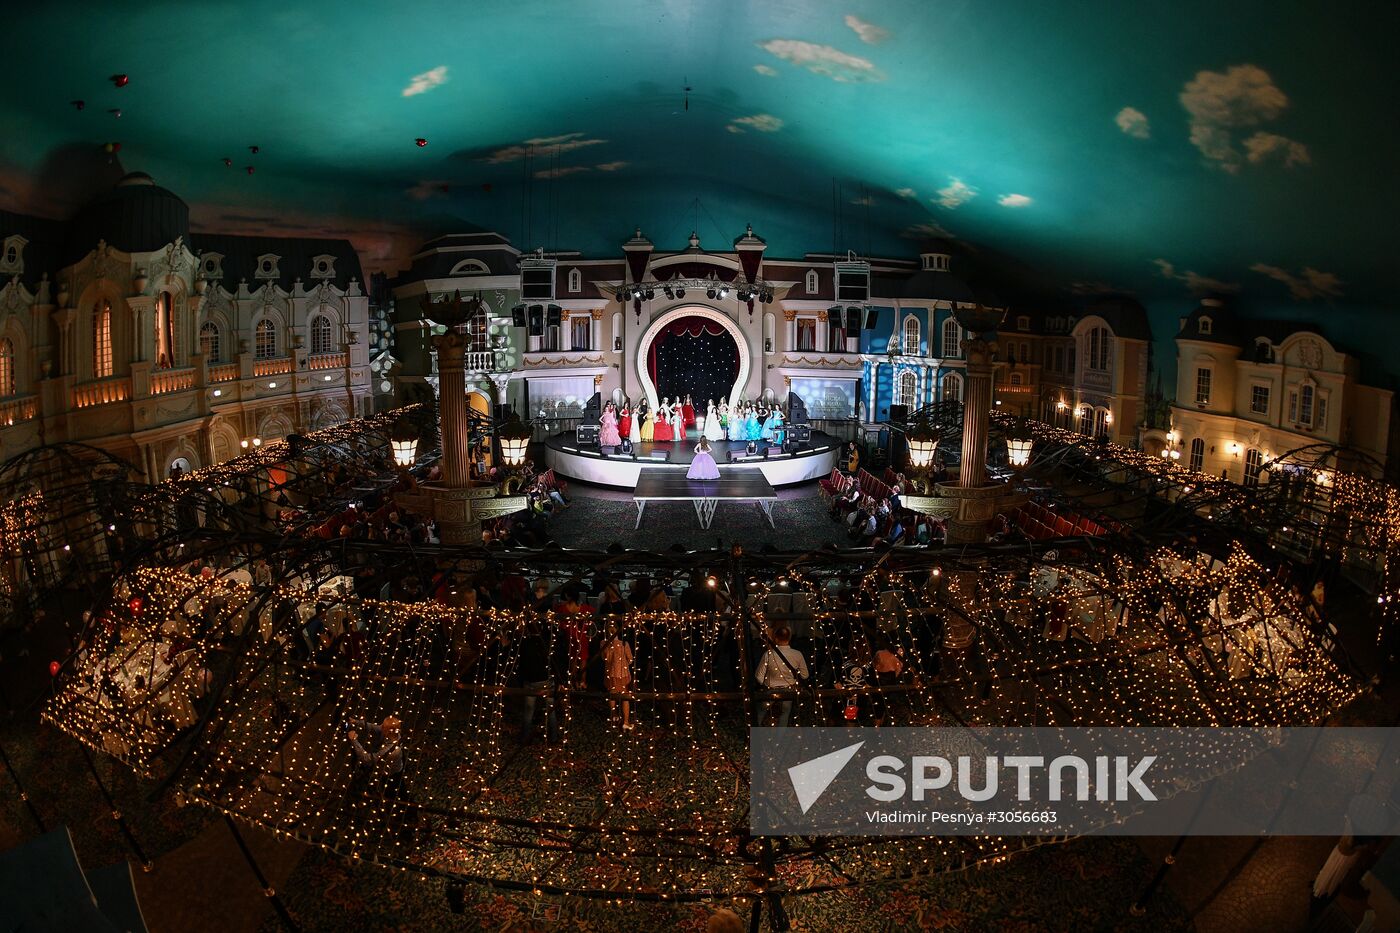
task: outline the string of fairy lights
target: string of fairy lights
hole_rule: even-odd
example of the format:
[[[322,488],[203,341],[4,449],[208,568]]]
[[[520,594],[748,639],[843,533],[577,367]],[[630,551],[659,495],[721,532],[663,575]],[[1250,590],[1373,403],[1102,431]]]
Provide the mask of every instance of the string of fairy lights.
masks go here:
[[[868,555],[622,555],[350,546],[290,535],[261,507],[228,531],[210,527],[151,530],[183,498],[232,488],[269,506],[290,489],[310,526],[342,506],[317,498],[320,471],[332,461],[365,478],[382,469],[390,431],[402,412],[309,435],[304,444],[268,444],[227,464],[195,471],[132,496],[135,529],[160,542],[128,562],[94,612],[79,651],[62,663],[45,719],[73,737],[212,810],[360,861],[420,875],[517,891],[621,901],[750,900],[775,891],[790,896],[995,865],[1041,841],[997,837],[797,840],[765,848],[747,834],[747,726],[767,698],[746,673],[770,643],[769,623],[791,624],[816,676],[791,697],[797,724],[1198,725],[1296,725],[1323,722],[1364,689],[1331,649],[1309,599],[1275,571],[1279,560],[1241,546],[1214,557],[1183,545],[1136,542],[897,554],[873,566]],[[343,571],[354,556],[371,555],[377,570],[534,573],[556,588],[594,578],[605,561],[612,579],[648,574],[661,586],[700,570],[722,607],[709,613],[633,610],[579,627],[580,616],[316,593],[318,582]],[[1380,617],[1393,624],[1400,495],[1382,481],[1331,470],[1327,484],[1335,523],[1322,541],[1344,560],[1378,565]],[[1240,510],[1257,506],[1258,492],[1047,425],[1031,426],[1041,454],[1069,447],[1170,485],[1191,509],[1206,498]],[[356,776],[346,729],[391,715],[403,721],[408,794]],[[557,743],[521,743],[526,644],[562,661],[567,674],[549,697],[558,719]],[[628,688],[609,696],[589,676],[580,645],[596,641],[610,623],[633,650]],[[64,508],[49,497],[11,502],[0,511],[0,545],[7,555],[56,541],[34,531],[34,515]],[[248,585],[220,575],[263,558],[276,558],[273,583]],[[898,652],[905,673],[892,679],[872,675],[879,651]],[[219,565],[212,577],[175,566],[176,541],[191,545],[177,559]],[[305,641],[313,621],[332,634],[329,645]],[[619,705],[625,699],[636,728],[622,728]]]

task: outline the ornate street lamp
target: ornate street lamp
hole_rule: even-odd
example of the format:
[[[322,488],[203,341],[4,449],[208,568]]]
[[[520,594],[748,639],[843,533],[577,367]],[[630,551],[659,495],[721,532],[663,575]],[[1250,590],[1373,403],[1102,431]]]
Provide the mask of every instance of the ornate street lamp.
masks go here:
[[[395,464],[402,469],[409,469],[415,461],[418,442],[416,434],[405,424],[401,422],[395,426],[390,441]]]
[[[508,467],[515,468],[524,464],[528,447],[532,437],[532,433],[528,426],[521,422],[518,417],[514,416],[497,432],[500,440],[503,460]]]
[[[928,471],[933,465],[939,440],[938,436],[927,423],[922,421],[909,431],[906,438],[909,450],[909,456],[910,466],[917,471]]]
[[[1018,423],[1015,427],[1009,430],[1006,438],[1007,456],[1008,465],[1014,470],[1020,472],[1029,466],[1031,454],[1034,444],[1034,438],[1028,426],[1023,423]]]

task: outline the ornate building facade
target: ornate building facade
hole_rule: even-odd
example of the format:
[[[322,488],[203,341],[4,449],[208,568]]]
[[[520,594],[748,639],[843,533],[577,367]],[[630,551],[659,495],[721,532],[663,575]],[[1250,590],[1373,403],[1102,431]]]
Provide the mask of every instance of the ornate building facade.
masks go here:
[[[1310,325],[1290,322],[1239,320],[1220,299],[1207,298],[1182,321],[1176,340],[1178,351],[1176,396],[1169,435],[1158,442],[1188,467],[1248,484],[1258,483],[1262,464],[1303,447],[1337,445],[1353,448],[1384,465],[1393,445],[1393,392],[1360,384],[1358,360],[1335,347]],[[1351,468],[1367,471],[1365,464],[1351,464]]]
[[[234,456],[246,447],[368,413],[372,405],[367,350],[369,312],[357,255],[348,241],[191,234],[185,202],[142,173],[133,173],[65,223],[0,213],[0,384],[0,456],[7,458],[46,443],[77,440],[123,457],[153,479],[165,478],[173,467],[194,468]]]

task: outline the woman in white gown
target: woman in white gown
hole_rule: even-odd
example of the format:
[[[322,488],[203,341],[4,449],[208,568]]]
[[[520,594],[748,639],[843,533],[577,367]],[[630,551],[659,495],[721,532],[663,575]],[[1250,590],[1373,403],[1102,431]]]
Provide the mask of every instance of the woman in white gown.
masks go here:
[[[637,409],[633,413],[629,429],[628,440],[635,446],[641,442],[641,428],[643,419],[643,415],[640,404]]]
[[[721,428],[719,413],[712,399],[708,404],[704,422],[703,435],[709,441],[716,442],[724,439],[723,429]]]
[[[672,428],[673,440],[682,442],[687,440],[687,428],[683,405],[678,403],[672,407]]]

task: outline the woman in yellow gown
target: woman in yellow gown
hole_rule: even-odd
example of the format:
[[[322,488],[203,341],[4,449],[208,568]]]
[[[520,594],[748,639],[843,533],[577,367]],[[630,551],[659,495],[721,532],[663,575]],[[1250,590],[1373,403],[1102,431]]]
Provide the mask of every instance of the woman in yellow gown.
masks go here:
[[[646,410],[640,433],[641,440],[645,442],[652,442],[654,438],[654,433],[655,419],[654,412],[649,406]]]

